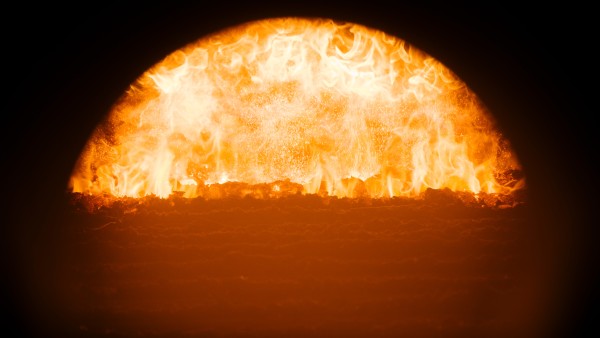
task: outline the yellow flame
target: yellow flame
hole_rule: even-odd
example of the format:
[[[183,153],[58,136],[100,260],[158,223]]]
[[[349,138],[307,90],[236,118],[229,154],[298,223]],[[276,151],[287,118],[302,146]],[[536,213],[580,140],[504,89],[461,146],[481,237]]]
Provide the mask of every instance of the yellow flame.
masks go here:
[[[230,182],[253,184],[273,183],[272,192],[280,192],[283,186],[272,182],[289,182],[301,185],[303,193],[320,193],[339,197],[368,196],[372,197],[417,196],[429,188],[462,191],[507,194],[523,186],[522,180],[511,179],[507,173],[520,170],[520,166],[508,142],[496,129],[489,113],[473,92],[441,63],[400,39],[360,25],[321,19],[280,18],[252,22],[211,35],[174,52],[142,75],[114,106],[106,121],[99,126],[88,142],[71,177],[70,188],[75,192],[135,197],[150,195],[166,197],[179,190],[187,197],[204,196],[208,185]]]

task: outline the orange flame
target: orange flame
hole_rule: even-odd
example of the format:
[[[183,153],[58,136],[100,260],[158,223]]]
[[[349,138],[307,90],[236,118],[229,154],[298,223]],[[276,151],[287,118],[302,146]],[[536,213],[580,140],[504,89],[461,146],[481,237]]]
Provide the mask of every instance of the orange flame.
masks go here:
[[[363,26],[320,19],[279,18],[252,22],[208,36],[173,53],[142,75],[114,106],[106,121],[99,126],[86,145],[69,182],[72,192],[137,197],[152,195],[167,197],[175,192],[182,192],[185,197],[205,196],[207,186],[229,182],[241,182],[252,185],[269,184],[274,192],[280,191],[286,182],[300,186],[303,193],[318,193],[341,197],[368,196],[372,197],[417,196],[429,188],[459,191],[508,194],[523,187],[523,181],[510,175],[521,168],[508,142],[496,129],[489,113],[473,92],[448,69],[435,59],[399,39]]]

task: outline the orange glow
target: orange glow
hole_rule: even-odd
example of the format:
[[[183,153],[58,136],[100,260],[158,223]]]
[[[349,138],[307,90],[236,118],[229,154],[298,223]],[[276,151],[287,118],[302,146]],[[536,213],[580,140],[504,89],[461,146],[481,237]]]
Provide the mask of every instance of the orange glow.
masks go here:
[[[91,136],[73,172],[68,186],[74,192],[121,197],[139,197],[154,195],[165,198],[177,192],[185,197],[219,197],[210,187],[230,187],[234,194],[268,196],[297,192],[342,197],[418,197],[428,189],[446,189],[462,192],[508,195],[524,187],[523,179],[514,174],[520,172],[520,166],[509,143],[498,131],[490,114],[476,96],[457,76],[435,59],[402,40],[363,26],[320,19],[279,18],[252,22],[213,34],[172,53],[137,79],[114,106],[107,118]]]

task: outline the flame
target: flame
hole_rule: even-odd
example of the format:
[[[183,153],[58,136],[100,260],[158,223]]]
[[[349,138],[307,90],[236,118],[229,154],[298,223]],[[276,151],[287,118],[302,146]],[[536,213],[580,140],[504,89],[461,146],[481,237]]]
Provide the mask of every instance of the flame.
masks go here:
[[[520,165],[508,142],[495,127],[491,116],[477,97],[457,76],[435,59],[400,39],[360,25],[321,19],[279,18],[252,22],[213,34],[172,53],[138,78],[114,106],[103,123],[93,133],[77,163],[69,183],[71,191],[95,195],[106,194],[120,197],[169,196],[178,191],[186,197],[207,196],[210,186],[238,182],[250,185],[270,184],[273,194],[287,188],[307,194],[322,194],[341,197],[369,196],[374,198],[400,196],[415,197],[430,189],[448,189],[460,192],[509,194],[523,187],[525,183],[509,174],[520,170]]]

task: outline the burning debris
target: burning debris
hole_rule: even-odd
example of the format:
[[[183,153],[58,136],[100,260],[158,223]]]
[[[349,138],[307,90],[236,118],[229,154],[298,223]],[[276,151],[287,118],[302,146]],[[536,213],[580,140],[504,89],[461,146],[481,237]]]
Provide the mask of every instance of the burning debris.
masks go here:
[[[207,207],[229,205],[240,207],[265,203],[285,205],[310,202],[319,207],[334,205],[343,206],[362,206],[385,205],[391,206],[408,205],[414,207],[435,206],[447,209],[458,208],[484,208],[492,210],[510,208],[525,204],[526,198],[523,190],[519,194],[505,195],[481,193],[477,195],[469,192],[454,192],[448,189],[439,190],[429,189],[418,198],[402,197],[382,198],[374,199],[367,196],[353,197],[353,198],[314,194],[305,195],[301,191],[301,187],[297,185],[290,185],[291,189],[280,189],[274,190],[272,186],[283,187],[280,183],[272,185],[252,185],[240,183],[224,183],[205,188],[208,193],[196,198],[185,198],[181,192],[175,192],[167,198],[161,198],[157,196],[146,196],[142,198],[122,197],[115,197],[111,195],[88,195],[80,193],[69,193],[69,200],[74,209],[93,214],[106,212],[110,213],[125,214],[135,213],[141,210],[149,211],[176,212],[183,210],[203,209]]]

